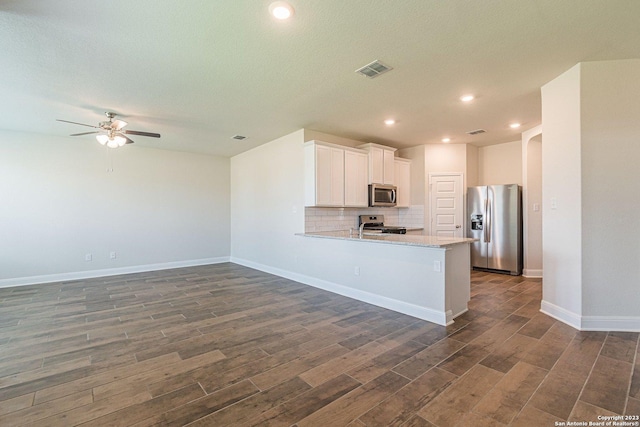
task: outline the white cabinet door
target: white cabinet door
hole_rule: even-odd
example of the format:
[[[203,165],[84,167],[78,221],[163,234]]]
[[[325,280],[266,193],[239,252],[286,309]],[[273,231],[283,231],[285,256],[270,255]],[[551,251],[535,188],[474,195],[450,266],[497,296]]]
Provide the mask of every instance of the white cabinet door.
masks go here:
[[[344,186],[345,190],[344,197],[344,205],[354,207],[364,207],[368,206],[368,193],[367,189],[368,177],[368,155],[364,153],[345,150],[344,154],[345,168]]]
[[[316,205],[321,206],[342,206],[344,201],[344,151],[336,148],[317,145],[315,146],[316,194]]]
[[[356,147],[356,148],[367,151],[369,164],[368,171],[369,171],[368,184],[378,184],[395,185],[395,166],[394,162],[396,149],[373,143],[368,143]]]
[[[331,148],[331,187],[330,206],[344,206],[344,178],[345,180],[344,171],[344,151],[340,149]]]
[[[369,151],[368,155],[369,157],[369,183],[375,183],[380,184],[384,183],[384,150],[379,148],[372,147]]]
[[[394,151],[390,150],[383,150],[383,184],[394,185],[395,183],[394,173],[395,167],[394,159],[395,159],[394,155]]]
[[[410,160],[397,158],[394,160],[395,172],[395,178],[397,189],[397,207],[410,207],[411,179],[411,165]]]
[[[344,206],[344,150],[337,148],[324,145],[315,144],[311,144],[305,147],[305,206]]]

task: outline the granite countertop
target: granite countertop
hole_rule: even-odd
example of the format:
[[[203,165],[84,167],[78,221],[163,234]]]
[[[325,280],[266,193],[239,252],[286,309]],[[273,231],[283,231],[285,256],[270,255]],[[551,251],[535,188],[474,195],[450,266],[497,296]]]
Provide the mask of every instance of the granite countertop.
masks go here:
[[[298,233],[297,235],[305,237],[334,239],[363,241],[390,244],[428,247],[435,248],[445,248],[453,245],[470,243],[478,239],[468,238],[457,238],[417,235],[395,234],[389,234],[377,232],[364,232],[360,240],[358,230],[339,230],[337,231],[331,231],[304,233]]]

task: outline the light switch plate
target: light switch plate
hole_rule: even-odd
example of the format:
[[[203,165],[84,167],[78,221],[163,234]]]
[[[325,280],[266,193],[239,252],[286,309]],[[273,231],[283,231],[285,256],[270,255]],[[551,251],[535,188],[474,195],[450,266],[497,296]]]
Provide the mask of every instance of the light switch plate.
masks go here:
[[[441,262],[439,261],[434,261],[434,265],[433,268],[435,272],[441,272]]]

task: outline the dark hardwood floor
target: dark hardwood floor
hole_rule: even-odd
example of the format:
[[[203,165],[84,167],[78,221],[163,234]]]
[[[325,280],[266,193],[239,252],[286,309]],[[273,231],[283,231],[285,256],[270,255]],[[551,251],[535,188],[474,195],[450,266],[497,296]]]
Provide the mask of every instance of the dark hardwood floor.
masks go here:
[[[640,362],[637,333],[580,332],[540,313],[541,282],[517,277],[473,272],[471,310],[447,328],[233,264],[215,265],[52,284],[0,289],[0,426],[27,425],[58,426],[124,426],[179,425],[206,426],[500,426],[553,426],[555,421],[596,421],[599,415],[640,414]]]

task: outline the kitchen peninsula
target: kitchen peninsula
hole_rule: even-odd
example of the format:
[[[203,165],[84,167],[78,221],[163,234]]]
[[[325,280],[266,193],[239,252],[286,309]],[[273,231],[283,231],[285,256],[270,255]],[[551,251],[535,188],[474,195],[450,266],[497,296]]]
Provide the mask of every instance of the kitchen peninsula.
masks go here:
[[[470,252],[469,245],[474,239],[412,235],[373,233],[368,232],[361,234],[357,230],[348,230],[296,234],[304,239],[304,250],[297,255],[307,265],[314,265],[309,275],[318,279],[306,282],[317,287],[442,325],[453,324],[454,318],[467,311],[467,304],[470,298]]]

